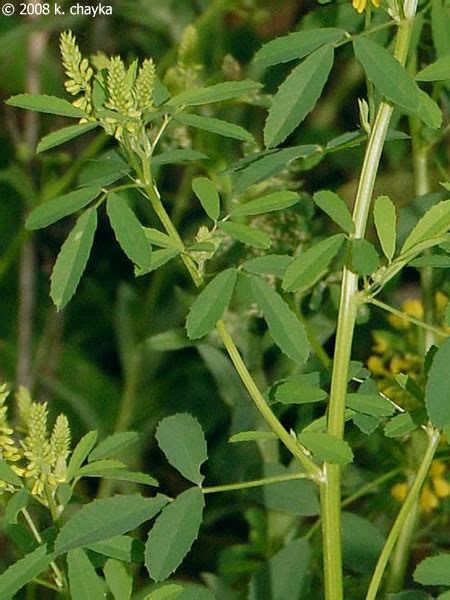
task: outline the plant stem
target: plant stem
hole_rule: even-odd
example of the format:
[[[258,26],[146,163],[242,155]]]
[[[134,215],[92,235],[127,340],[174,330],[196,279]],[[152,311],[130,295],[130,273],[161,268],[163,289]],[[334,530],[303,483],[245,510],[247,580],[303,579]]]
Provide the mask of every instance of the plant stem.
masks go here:
[[[297,440],[297,439],[290,435],[272,411],[255,383],[244,362],[224,322],[220,319],[216,325],[216,328],[235,367],[243,383],[257,408],[271,429],[283,443],[300,462],[311,477],[316,480],[320,480],[322,475],[320,468],[308,457]]]
[[[277,476],[244,482],[214,486],[204,487],[202,490],[204,494],[223,492],[234,491],[273,484],[289,481],[303,479],[309,476],[305,473],[295,473],[291,474]]]
[[[344,432],[344,419],[348,369],[357,310],[355,299],[358,289],[358,276],[344,266],[336,338],[328,418],[328,433],[342,440]],[[324,558],[324,583],[326,600],[343,600],[342,552],[341,541],[341,467],[337,464],[326,462],[324,466],[325,481],[321,484],[320,493],[322,509],[322,523]],[[364,238],[376,178],[382,151],[393,110],[393,106],[383,100],[380,105],[368,142],[358,186],[353,213],[355,228],[354,238]],[[400,22],[396,39],[394,56],[401,64],[405,64],[417,2],[406,0],[405,13],[408,17]]]
[[[366,600],[375,600],[388,560],[411,512],[414,508],[417,499],[423,484],[427,476],[430,466],[439,443],[440,433],[437,429],[432,429],[429,433],[429,439],[427,448],[412,485],[404,502],[391,529],[385,544],[379,558],[367,593]]]
[[[377,300],[373,298],[369,300],[370,303],[376,306],[401,318],[438,336],[446,337],[447,334],[442,330],[429,324],[426,322],[415,318],[387,304]]]
[[[393,552],[389,571],[387,577],[386,592],[391,593],[398,592],[403,589],[404,581],[412,544],[419,514],[419,496],[417,496],[406,519],[399,536]]]
[[[37,543],[41,545],[44,543],[41,536],[33,521],[31,516],[26,508],[22,508],[21,511],[30,530]],[[58,591],[62,589],[64,585],[64,577],[56,564],[53,560],[50,564],[51,569],[52,569],[55,576],[55,581]]]
[[[320,469],[309,457],[296,438],[290,435],[275,415],[267,403],[247,368],[224,322],[219,319],[216,328],[233,363],[242,381],[255,405],[271,429],[283,443],[301,463],[312,479],[318,481],[322,480],[322,473]],[[151,178],[148,162],[144,160],[142,182],[146,193],[156,214],[159,218],[167,233],[179,246],[184,252],[184,244],[177,230],[173,224],[162,203],[158,192]],[[202,282],[201,277],[194,262],[188,255],[182,253],[181,257],[196,286],[200,286]]]

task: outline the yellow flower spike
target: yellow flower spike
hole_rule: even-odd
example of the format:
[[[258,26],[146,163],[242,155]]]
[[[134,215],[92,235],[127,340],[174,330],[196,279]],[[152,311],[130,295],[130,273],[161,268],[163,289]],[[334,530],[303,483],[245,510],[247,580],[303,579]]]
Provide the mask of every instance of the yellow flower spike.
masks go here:
[[[405,329],[409,328],[410,324],[406,319],[397,315],[391,314],[387,317],[388,322],[392,325],[391,326],[398,330]]]

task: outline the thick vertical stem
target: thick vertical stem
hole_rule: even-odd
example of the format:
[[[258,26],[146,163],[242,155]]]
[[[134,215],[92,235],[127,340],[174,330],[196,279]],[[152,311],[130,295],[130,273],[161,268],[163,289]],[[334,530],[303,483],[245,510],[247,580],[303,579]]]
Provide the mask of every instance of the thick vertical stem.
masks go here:
[[[348,370],[357,310],[356,297],[358,286],[358,277],[344,266],[334,357],[328,417],[328,433],[342,440],[344,432],[344,417]],[[341,539],[341,469],[339,465],[326,462],[324,466],[325,481],[321,484],[322,527],[324,555],[324,583],[326,600],[343,600],[342,554]],[[391,105],[384,101],[380,106],[368,141],[358,186],[353,214],[355,226],[355,238],[364,238],[375,181],[377,175],[380,159],[393,109]],[[415,1],[404,7],[407,17],[399,24],[394,54],[398,61],[405,64],[416,7]]]

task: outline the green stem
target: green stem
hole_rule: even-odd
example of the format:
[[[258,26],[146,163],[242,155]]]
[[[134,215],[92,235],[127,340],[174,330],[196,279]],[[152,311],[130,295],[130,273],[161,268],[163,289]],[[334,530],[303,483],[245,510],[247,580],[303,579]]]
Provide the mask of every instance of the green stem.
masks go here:
[[[403,589],[408,561],[411,552],[411,548],[415,532],[419,513],[420,499],[418,495],[415,500],[408,515],[400,533],[392,555],[389,572],[387,576],[386,591],[390,593],[398,592]]]
[[[422,321],[411,316],[387,304],[377,300],[373,298],[369,300],[369,304],[370,303],[407,321],[421,328],[438,336],[446,337],[446,333],[438,328],[431,325],[426,322]]]
[[[372,579],[367,593],[366,600],[375,600],[385,569],[395,545],[402,531],[409,516],[413,510],[423,484],[426,478],[435,453],[439,443],[440,432],[434,428],[429,434],[429,439],[426,451],[420,465],[413,483],[409,491],[406,499],[399,512],[381,553],[374,571]]]
[[[26,508],[22,508],[21,511],[30,530],[37,543],[42,546],[43,540],[38,530],[35,525],[31,516]],[[54,561],[50,562],[50,566],[55,576],[55,582],[58,590],[60,591],[64,586],[64,578],[60,570]]]
[[[344,432],[344,419],[348,369],[357,310],[358,276],[344,266],[336,338],[328,418],[328,433],[342,440]],[[343,600],[342,552],[341,539],[341,467],[337,464],[326,462],[324,466],[325,481],[321,484],[320,493],[322,509],[322,525],[324,556],[324,583],[326,600]],[[380,105],[368,142],[358,186],[353,213],[353,218],[355,225],[355,238],[363,238],[365,234],[375,181],[377,174],[382,151],[393,110],[393,106],[383,100]],[[405,64],[416,7],[415,1],[406,0],[405,13],[409,18],[401,20],[396,38],[394,55],[400,63]]]
[[[244,482],[214,486],[204,487],[202,490],[204,494],[213,493],[235,491],[272,484],[301,479],[308,478],[307,473],[295,473],[293,474],[283,475],[266,478]]]
[[[290,435],[272,411],[255,383],[244,362],[224,322],[220,319],[215,326],[223,342],[233,364],[256,407],[259,411],[272,430],[282,442],[300,462],[311,477],[316,480],[320,480],[322,474],[319,468],[307,455],[295,437]]]

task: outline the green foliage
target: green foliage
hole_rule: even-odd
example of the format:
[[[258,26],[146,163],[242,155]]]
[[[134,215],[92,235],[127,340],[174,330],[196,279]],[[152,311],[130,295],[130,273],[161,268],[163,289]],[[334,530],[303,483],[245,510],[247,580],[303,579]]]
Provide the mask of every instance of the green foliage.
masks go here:
[[[187,332],[190,339],[198,339],[204,336],[211,331],[222,316],[230,301],[236,281],[237,273],[235,269],[227,269],[213,279],[198,296],[191,308],[186,323]]]
[[[90,254],[97,225],[97,214],[95,209],[92,208],[85,211],[79,218],[75,226],[64,243],[59,254],[52,273],[50,295],[59,311],[65,307],[72,297],[76,290],[87,263]]]
[[[202,428],[196,419],[188,414],[178,414],[165,418],[160,422],[156,431],[156,438],[161,449],[172,466],[174,466],[184,477],[195,484],[200,485],[203,480],[203,476],[200,472],[200,467],[207,459],[207,447]]]
[[[202,519],[204,504],[203,494],[199,488],[191,488],[181,494],[166,507],[156,521],[149,534],[146,544],[145,564],[152,579],[156,581],[162,581],[169,577],[178,566],[190,549],[198,534]]]
[[[433,358],[432,364],[428,374],[428,378],[425,393],[425,401],[429,417],[434,426],[442,429],[450,424],[450,405],[449,401],[450,395],[450,383],[447,374],[450,357],[450,340],[448,337],[439,347]]]
[[[280,87],[273,99],[264,130],[264,140],[267,148],[276,147],[284,141],[288,135],[292,133],[314,107],[323,90],[333,64],[334,52],[332,45],[327,45],[313,52],[308,58],[293,70]]]
[[[67,555],[68,572],[69,586],[72,600],[99,600],[104,597],[104,589],[101,580],[97,575],[93,566],[86,554],[82,549],[78,548],[69,551]]]
[[[98,499],[86,505],[69,519],[61,529],[55,541],[55,552],[62,553],[74,548],[84,547],[90,544],[132,531],[142,523],[156,515],[168,501],[167,497],[160,495],[153,498],[145,498],[137,494],[130,495],[118,495],[111,498]]]
[[[261,309],[268,326],[270,332],[275,342],[286,355],[293,360],[301,363],[307,360],[309,353],[308,342],[305,330],[302,324],[277,292],[270,287],[265,281],[259,278],[253,277],[251,280],[251,285],[254,297],[257,304]]]

